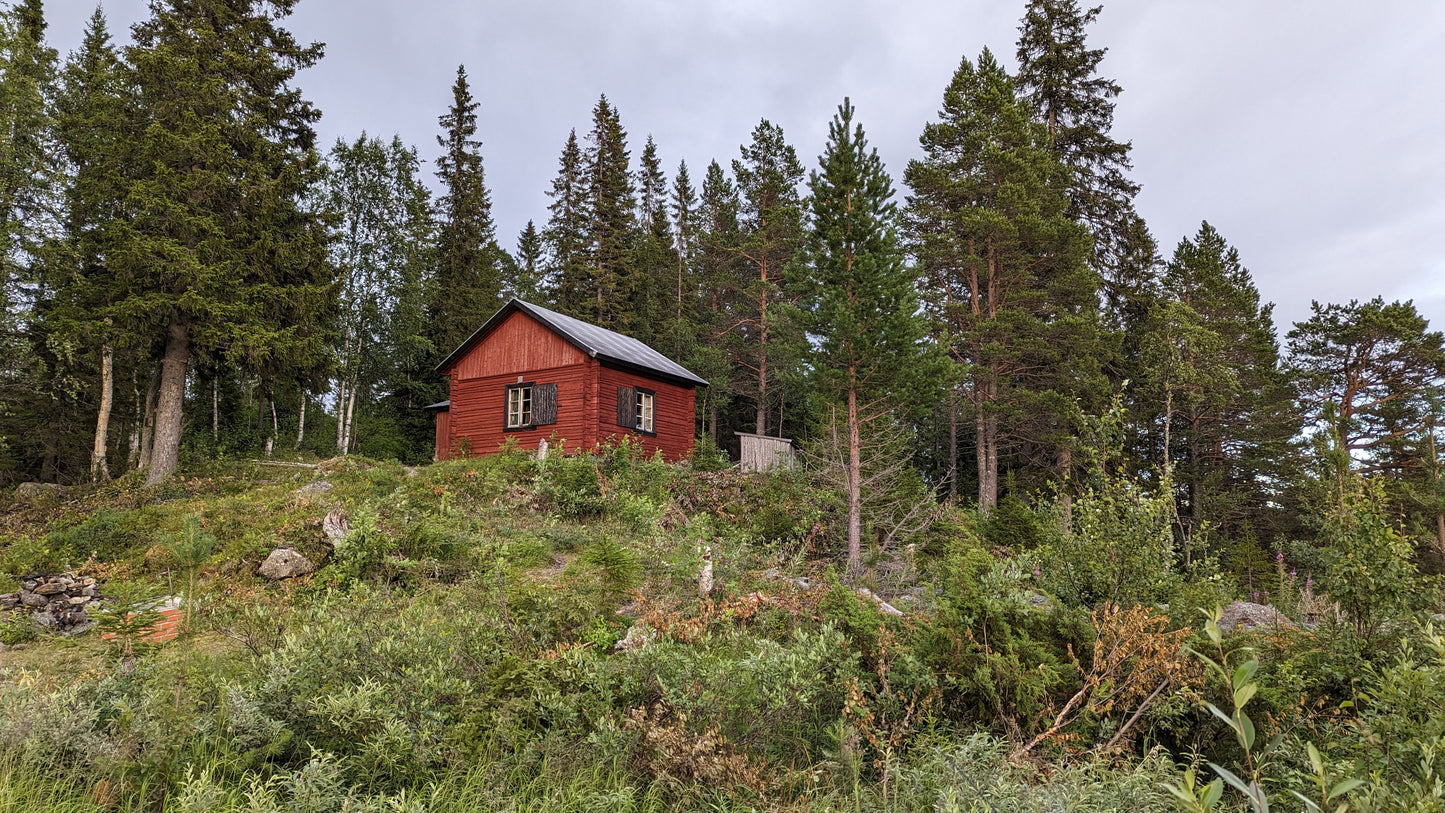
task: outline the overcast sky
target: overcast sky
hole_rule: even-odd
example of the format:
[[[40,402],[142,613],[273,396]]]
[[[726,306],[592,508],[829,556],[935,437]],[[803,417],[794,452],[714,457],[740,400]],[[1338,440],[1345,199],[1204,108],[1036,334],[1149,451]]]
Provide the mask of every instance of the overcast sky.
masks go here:
[[[569,129],[588,130],[590,110],[602,92],[618,107],[635,158],[651,133],[670,176],[685,158],[696,182],[714,157],[727,166],[762,117],[781,125],[808,167],[816,166],[830,116],[845,94],[898,182],[961,57],[974,58],[986,46],[1012,67],[1022,1],[942,0],[525,0],[505,3],[456,0],[302,0],[288,25],[301,39],[325,42],[328,55],[297,82],[322,111],[321,140],[397,133],[430,162],[458,63],[466,65],[478,101],[480,134],[501,242],[510,249],[528,219],[544,223],[550,183]],[[1091,45],[1109,49],[1100,73],[1122,84],[1113,136],[1133,143],[1134,177],[1144,187],[1137,204],[1166,253],[1207,219],[1237,248],[1284,330],[1309,313],[1309,300],[1412,299],[1437,328],[1445,328],[1445,5],[1437,0],[1210,0],[1206,2],[1111,0],[1089,33]],[[46,0],[51,42],[64,53],[76,47],[95,0]],[[142,0],[105,0],[103,5],[119,41],[146,12]]]

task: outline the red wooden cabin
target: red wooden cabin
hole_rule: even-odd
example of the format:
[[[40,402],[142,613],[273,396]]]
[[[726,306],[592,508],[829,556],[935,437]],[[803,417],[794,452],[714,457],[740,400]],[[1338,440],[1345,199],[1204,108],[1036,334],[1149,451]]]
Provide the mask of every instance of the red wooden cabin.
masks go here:
[[[659,449],[672,462],[690,455],[694,447],[695,388],[708,383],[637,340],[514,298],[439,365],[436,372],[449,376],[450,399],[426,408],[436,413],[436,459],[445,460],[462,454],[489,455],[513,437],[522,448],[536,448],[542,440],[563,440],[568,450],[589,449],[610,440],[632,437],[650,454]]]

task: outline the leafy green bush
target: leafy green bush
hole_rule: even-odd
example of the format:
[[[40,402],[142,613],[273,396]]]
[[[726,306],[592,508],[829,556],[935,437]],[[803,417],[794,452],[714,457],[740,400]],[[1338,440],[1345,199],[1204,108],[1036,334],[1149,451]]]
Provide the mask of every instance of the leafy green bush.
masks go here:
[[[600,485],[597,462],[590,456],[549,457],[542,474],[542,493],[561,516],[567,519],[586,519],[601,515],[605,507]]]
[[[1345,492],[1326,520],[1323,537],[1328,547],[1323,553],[1325,565],[1323,584],[1330,597],[1339,603],[1362,636],[1378,632],[1385,620],[1398,616],[1405,610],[1412,594],[1416,573],[1412,560],[1413,550],[1410,543],[1392,522],[1387,512],[1383,483],[1377,482],[1359,482]]]

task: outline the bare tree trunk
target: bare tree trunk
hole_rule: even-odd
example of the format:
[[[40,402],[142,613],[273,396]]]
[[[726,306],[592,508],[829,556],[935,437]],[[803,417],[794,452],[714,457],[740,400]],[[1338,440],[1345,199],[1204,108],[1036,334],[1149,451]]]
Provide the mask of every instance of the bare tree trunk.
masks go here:
[[[127,462],[129,467],[133,469],[138,467],[141,453],[141,427],[144,419],[143,414],[145,407],[141,399],[137,381],[136,373],[133,369],[131,374],[133,397],[135,404],[135,417],[130,428],[128,439],[128,451]]]
[[[146,485],[157,485],[178,468],[179,449],[183,428],[183,407],[189,352],[190,328],[179,315],[171,315],[167,341],[161,366],[161,379],[156,409],[154,444]]]
[[[856,370],[850,369],[849,374],[850,383],[847,394],[848,448],[847,480],[848,502],[848,565],[850,577],[856,578],[861,571],[861,443],[855,378]]]
[[[153,457],[157,400],[158,400],[162,373],[161,366],[157,365],[151,377],[146,394],[143,408],[140,453],[137,470],[148,469]]]
[[[1442,566],[1445,566],[1445,513],[1437,513],[1437,536],[1440,553],[1442,560]]]
[[[345,409],[346,417],[345,427],[346,431],[341,451],[341,455],[347,455],[355,438],[355,429],[354,425],[355,415],[356,396],[358,387],[353,383],[349,388],[348,402]]]
[[[947,476],[949,485],[949,501],[956,501],[958,496],[958,406],[955,391],[951,388],[947,396],[948,419],[949,423]]]
[[[298,431],[296,441],[296,446],[299,450],[304,440],[306,415],[307,403],[308,399],[304,389],[301,393],[301,401],[300,412],[298,420]]]
[[[266,439],[265,448],[265,455],[270,458],[273,454],[275,441],[279,434],[279,424],[275,407],[274,397],[268,399],[272,420],[272,430],[270,434]]]
[[[91,468],[92,479],[98,483],[110,480],[107,458],[109,426],[113,402],[113,349],[107,342],[101,349],[101,397],[93,446]]]
[[[219,433],[219,406],[218,383],[218,377],[212,376],[212,419],[211,424],[213,441],[218,441]]]
[[[762,291],[760,295],[759,330],[758,381],[758,399],[756,407],[755,429],[757,435],[767,436],[767,355],[769,335],[767,316],[768,293],[767,289],[768,273],[766,264],[762,264]]]
[[[344,441],[346,436],[345,415],[345,409],[347,388],[345,379],[338,379],[336,408],[337,412],[337,425],[336,448],[338,454],[345,455]]]
[[[1072,496],[1071,485],[1073,464],[1072,459],[1072,451],[1066,440],[1064,446],[1060,449],[1059,458],[1059,465],[1061,481],[1059,496],[1060,505],[1062,513],[1063,525],[1067,533],[1072,527]]]

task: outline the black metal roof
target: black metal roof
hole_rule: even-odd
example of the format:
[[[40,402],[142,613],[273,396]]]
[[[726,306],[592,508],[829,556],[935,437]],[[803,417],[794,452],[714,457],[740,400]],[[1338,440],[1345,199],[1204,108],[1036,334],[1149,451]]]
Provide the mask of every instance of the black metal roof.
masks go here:
[[[626,368],[687,386],[707,386],[708,382],[636,339],[518,299],[513,298],[435,368],[438,373],[444,372],[476,344],[484,338],[514,311],[520,310],[546,326],[592,357]]]

